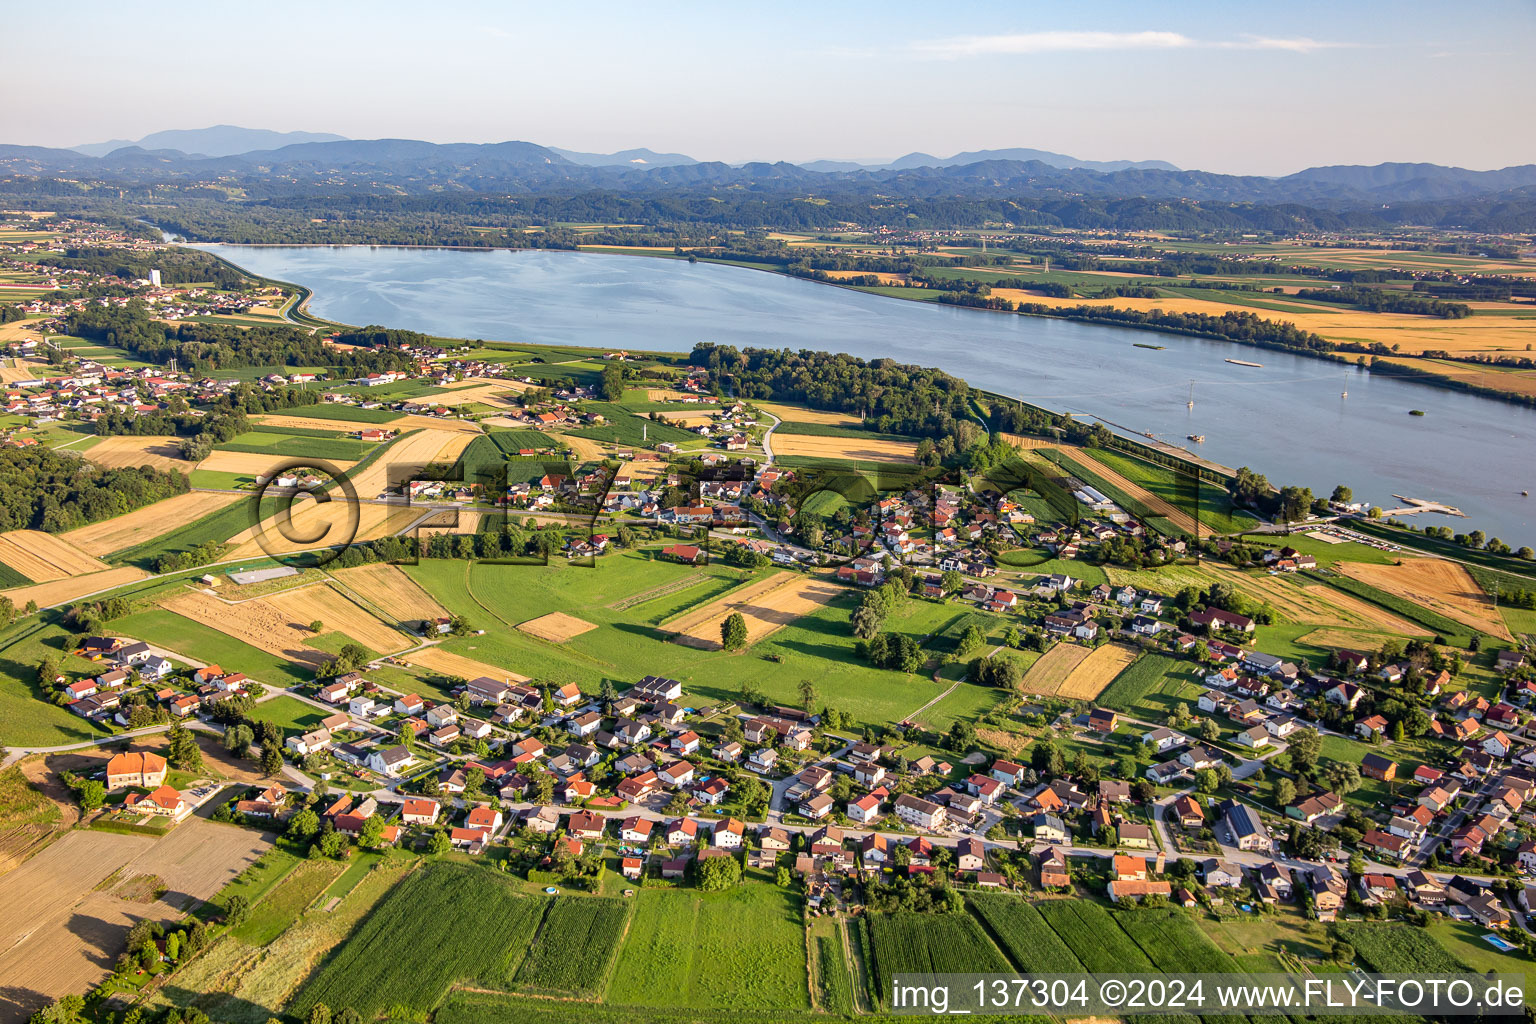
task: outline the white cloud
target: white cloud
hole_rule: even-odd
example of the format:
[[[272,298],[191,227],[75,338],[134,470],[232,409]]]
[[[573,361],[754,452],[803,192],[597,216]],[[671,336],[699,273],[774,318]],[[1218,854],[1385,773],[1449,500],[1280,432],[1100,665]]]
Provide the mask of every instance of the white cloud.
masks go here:
[[[1300,53],[1309,53],[1325,49],[1354,48],[1361,45],[1353,42],[1321,41],[1305,37],[1287,38],[1265,37],[1248,35],[1239,40],[1218,42],[1210,44],[1218,48],[1233,49],[1276,50]]]
[[[1298,53],[1309,53],[1325,49],[1353,47],[1359,44],[1344,42],[1322,41],[1304,37],[1284,38],[1247,35],[1235,40],[1197,40],[1177,32],[1149,30],[1140,32],[1062,31],[964,36],[915,42],[911,48],[926,57],[950,60],[966,57],[996,55],[1023,55],[1066,52],[1161,50],[1204,48],[1283,51]]]
[[[914,49],[931,56],[947,59],[969,56],[1000,54],[1014,55],[1059,52],[1161,49],[1171,49],[1195,45],[1194,41],[1179,33],[1159,31],[1127,32],[1081,31],[1047,31],[1041,32],[983,36],[966,36],[915,43]]]

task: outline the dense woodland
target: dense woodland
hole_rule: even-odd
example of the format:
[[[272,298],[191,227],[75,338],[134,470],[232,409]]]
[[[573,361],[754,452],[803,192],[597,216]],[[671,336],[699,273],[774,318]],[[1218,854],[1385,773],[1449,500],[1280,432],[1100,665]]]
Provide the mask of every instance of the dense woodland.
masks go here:
[[[174,249],[136,250],[102,247],[75,247],[65,250],[64,254],[46,254],[34,260],[39,265],[61,269],[82,270],[96,275],[113,276],[127,281],[148,279],[152,268],[160,271],[162,283],[166,285],[207,283],[221,290],[244,290],[251,282],[245,274],[207,253],[191,249]]]
[[[166,365],[174,357],[180,370],[196,375],[219,369],[273,366],[333,367],[348,375],[410,368],[415,362],[410,356],[390,348],[340,351],[326,344],[322,339],[283,325],[246,327],[223,324],[188,322],[169,325],[152,320],[145,304],[135,301],[123,307],[91,306],[69,314],[67,333],[124,349],[135,359]]]
[[[102,468],[71,455],[58,453],[45,448],[11,449],[0,449],[0,532],[22,529],[61,532],[117,516],[189,490],[187,478],[179,472],[140,468]]]

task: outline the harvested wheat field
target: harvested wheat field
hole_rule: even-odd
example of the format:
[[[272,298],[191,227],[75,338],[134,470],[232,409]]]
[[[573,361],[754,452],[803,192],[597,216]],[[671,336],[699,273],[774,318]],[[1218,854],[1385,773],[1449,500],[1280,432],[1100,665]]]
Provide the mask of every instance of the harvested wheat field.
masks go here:
[[[356,433],[364,429],[378,428],[396,432],[402,429],[395,421],[378,423],[333,419],[305,416],[301,414],[262,414],[250,417],[252,422],[261,425],[274,427],[319,430],[331,432]]]
[[[851,437],[827,437],[807,435],[787,435],[775,432],[771,442],[775,455],[813,457],[826,459],[899,463],[911,463],[915,461],[916,443],[871,439],[867,440]]]
[[[18,365],[0,367],[0,383],[8,384],[20,381],[41,379],[44,375],[43,370],[47,364],[40,364],[27,360],[19,360]]]
[[[0,903],[8,911],[0,917],[0,971],[12,996],[3,1009],[7,1020],[19,1020],[52,998],[89,988],[107,975],[134,921],[147,918],[167,922],[178,919],[187,905],[210,898],[271,846],[272,835],[226,827],[191,818],[160,839],[83,830],[71,832],[0,880]],[[161,880],[167,889],[164,898],[145,902],[121,898],[117,893],[136,894],[123,885],[145,878]]]
[[[22,607],[30,601],[35,601],[40,608],[47,608],[68,603],[83,597],[119,587],[147,577],[148,573],[132,566],[118,568],[7,590],[0,593],[9,598],[18,607]]]
[[[592,439],[554,432],[547,432],[557,443],[570,449],[576,462],[581,463],[600,461],[607,457],[605,449],[596,441]]]
[[[1124,645],[1111,643],[1099,647],[1073,669],[1057,691],[1056,696],[1077,700],[1093,700],[1127,667],[1135,660],[1139,652],[1134,648]]]
[[[447,509],[416,528],[413,534],[418,538],[425,538],[438,534],[474,534],[478,532],[482,517],[485,513],[480,510],[462,509]]]
[[[567,641],[597,628],[594,624],[562,612],[554,612],[517,624],[517,629],[534,637],[556,643],[563,643]]]
[[[1047,695],[1055,695],[1080,664],[1086,660],[1092,652],[1089,648],[1073,644],[1058,642],[1035,662],[1027,671],[1021,683],[1021,689],[1025,692]]]
[[[471,679],[484,676],[513,683],[525,683],[529,681],[528,677],[502,667],[482,662],[447,651],[438,646],[432,646],[401,656],[408,664],[447,676],[455,676]]]
[[[193,491],[158,502],[113,519],[83,527],[59,536],[90,555],[101,556],[139,544],[181,528],[243,498],[239,495],[219,492]]]
[[[864,424],[859,417],[850,413],[822,411],[765,402],[753,402],[757,408],[787,422],[811,423],[856,428],[861,428]]]
[[[349,461],[317,460],[305,460],[286,455],[216,450],[196,465],[196,469],[255,477],[259,480],[270,475],[274,469],[300,464],[318,469],[327,469],[339,473],[350,469],[355,463]]]
[[[705,397],[675,389],[665,388],[648,388],[646,392],[646,401],[651,402],[678,402]]]
[[[161,607],[255,647],[297,663],[317,667],[331,656],[304,644],[313,634],[264,599],[254,599],[236,603],[228,603],[203,591],[186,590],[161,600]]]
[[[1510,641],[1511,634],[1492,600],[1478,585],[1461,565],[1443,559],[1410,557],[1392,565],[1339,562],[1334,568],[1346,575],[1499,638]]]
[[[121,436],[104,437],[83,453],[88,461],[107,468],[134,467],[148,465],[160,470],[172,469],[189,474],[196,464],[180,457],[180,439],[173,436]]]
[[[447,617],[450,613],[399,567],[386,563],[377,563],[354,568],[337,570],[332,573],[339,584],[396,621],[406,622]]]
[[[0,534],[0,562],[31,580],[40,583],[106,570],[106,564],[83,552],[74,544],[57,535],[31,530],[18,530]]]
[[[1432,635],[1426,629],[1371,603],[1322,584],[1305,585],[1286,575],[1256,575],[1235,570],[1214,562],[1207,562],[1203,565],[1220,582],[1227,583],[1245,596],[1268,605],[1282,618],[1300,623],[1391,632],[1401,636],[1426,637]]]
[[[502,407],[510,407],[514,405],[507,397],[509,392],[517,390],[504,381],[498,383],[466,387],[429,393],[421,396],[417,401],[428,402],[450,408],[455,408],[462,405],[478,403]]]
[[[872,276],[876,277],[881,285],[892,286],[904,286],[910,283],[906,275],[886,272],[870,272],[854,270],[832,270],[825,273],[834,280],[844,280],[856,277],[862,278]]]
[[[380,654],[390,654],[414,645],[415,640],[380,619],[362,606],[326,584],[316,584],[286,591],[259,599],[289,618],[293,625],[303,627],[317,619],[323,623],[325,632],[338,631],[367,648]]]
[[[391,429],[402,430],[427,430],[454,433],[480,434],[482,431],[477,421],[472,420],[416,415],[407,415],[384,425]]]
[[[225,553],[228,559],[258,558],[265,554],[287,554],[398,534],[422,517],[424,511],[418,507],[358,503],[355,532],[348,529],[351,520],[345,503],[338,499],[323,505],[306,501],[295,504],[287,530],[282,530],[274,518],[262,522],[260,536],[255,528],[247,528],[229,540],[238,546]]]
[[[721,625],[731,613],[740,612],[746,621],[748,646],[849,592],[832,580],[781,571],[730,593],[669,623],[666,628],[674,632],[672,640],[685,645],[711,650],[721,649]]]
[[[338,490],[330,492],[331,501],[323,502],[301,499],[292,509],[288,526],[280,530],[275,516],[234,536],[230,542],[237,545],[231,558],[254,557],[263,553],[288,553],[376,538],[397,533],[421,518],[421,509],[402,505],[392,506],[367,503],[385,493],[390,484],[392,466],[397,476],[410,467],[424,466],[440,459],[443,453],[452,451],[451,459],[469,443],[471,436],[438,429],[421,429],[390,442],[388,449],[359,469],[347,472],[360,504],[351,507]],[[354,509],[357,517],[355,532],[351,527]],[[262,545],[263,534],[268,547]]]

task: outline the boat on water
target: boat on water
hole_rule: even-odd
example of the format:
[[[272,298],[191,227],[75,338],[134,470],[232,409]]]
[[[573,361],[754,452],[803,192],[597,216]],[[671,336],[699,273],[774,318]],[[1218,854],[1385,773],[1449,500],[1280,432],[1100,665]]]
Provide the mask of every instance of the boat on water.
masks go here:
[[[1156,435],[1152,432],[1148,431],[1143,431],[1142,434],[1146,437],[1155,439]]]
[[[1256,362],[1227,358],[1225,362],[1236,365],[1251,367],[1262,368],[1263,364]]]
[[[1343,398],[1347,398],[1349,394],[1347,390],[1345,390],[1341,392],[1341,397]]]
[[[1203,443],[1205,439],[1205,435],[1201,434],[1191,434],[1187,435],[1187,439],[1196,443]]]

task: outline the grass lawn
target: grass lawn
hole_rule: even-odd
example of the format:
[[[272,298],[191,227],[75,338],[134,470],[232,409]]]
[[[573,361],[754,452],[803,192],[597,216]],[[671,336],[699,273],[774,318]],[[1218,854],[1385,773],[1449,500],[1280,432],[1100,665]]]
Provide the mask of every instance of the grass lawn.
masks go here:
[[[1526,990],[1528,999],[1536,982],[1536,973],[1531,970],[1530,958],[1517,954],[1505,954],[1482,939],[1490,930],[1474,922],[1454,921],[1434,915],[1427,930],[1429,935],[1453,956],[1478,973],[1522,974],[1527,977]]]
[[[700,571],[722,580],[746,580],[740,571],[716,565],[697,571],[653,560],[640,553],[600,559],[596,567],[473,565],[444,560],[427,560],[405,569],[451,611],[463,613],[473,627],[487,629],[487,635],[454,638],[444,645],[448,650],[542,679],[572,681],[594,691],[605,677],[625,685],[650,672],[682,680],[689,694],[708,699],[734,698],[745,681],[758,684],[771,699],[795,704],[801,679],[814,678],[822,695],[832,704],[867,723],[901,720],[941,692],[927,676],[875,669],[856,656],[848,619],[858,598],[855,592],[781,628],[743,653],[704,651],[667,642],[668,632],[647,624],[656,618],[655,606],[617,609],[608,606]],[[600,627],[560,646],[536,640],[514,630],[515,624],[551,611],[566,611]],[[905,613],[889,620],[886,627],[921,640],[955,616],[954,607],[913,600]]]
[[[62,673],[72,680],[100,673],[100,664],[65,654],[73,635],[57,625],[41,625],[33,618],[10,631],[7,638],[0,641],[0,744],[12,746],[50,746],[87,741],[108,735],[109,731],[43,699],[36,683],[36,665],[50,652],[59,658]]]
[[[232,637],[163,609],[152,608],[113,621],[113,633],[142,639],[202,662],[219,664],[227,670],[240,671],[269,686],[284,687],[310,681],[312,673],[289,661],[246,644]]]
[[[320,710],[292,696],[283,695],[258,703],[252,711],[252,717],[258,720],[269,721],[289,731],[300,732],[311,729],[319,724],[326,715]]]

